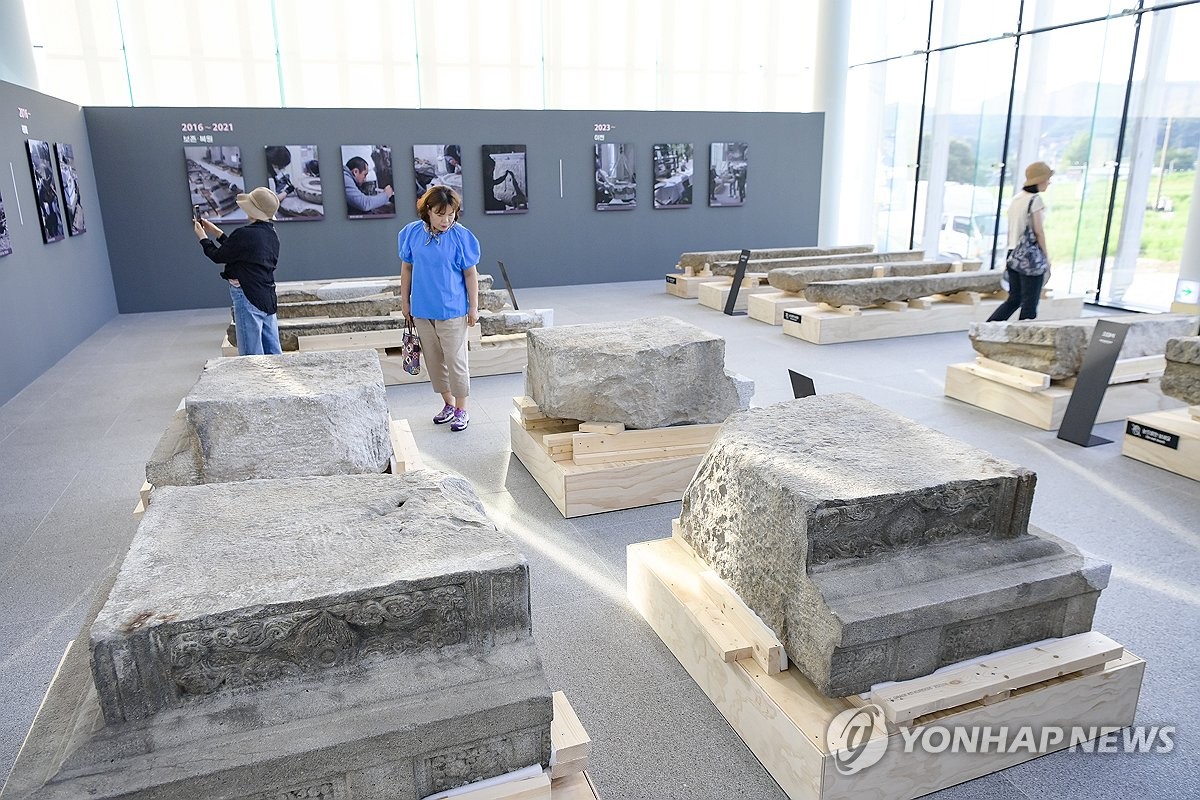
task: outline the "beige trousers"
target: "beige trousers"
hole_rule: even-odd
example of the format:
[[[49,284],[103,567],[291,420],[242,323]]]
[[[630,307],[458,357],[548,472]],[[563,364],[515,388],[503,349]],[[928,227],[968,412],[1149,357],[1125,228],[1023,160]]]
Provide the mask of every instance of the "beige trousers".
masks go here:
[[[433,320],[414,318],[415,326],[421,341],[422,356],[434,391],[439,394],[449,392],[453,397],[461,399],[470,395],[470,382],[468,358],[467,316],[445,320]]]

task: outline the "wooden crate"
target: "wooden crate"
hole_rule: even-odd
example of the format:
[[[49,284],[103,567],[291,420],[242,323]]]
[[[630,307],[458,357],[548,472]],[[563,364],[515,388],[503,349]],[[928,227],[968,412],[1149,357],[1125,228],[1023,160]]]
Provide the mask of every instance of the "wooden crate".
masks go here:
[[[817,344],[828,344],[968,330],[972,322],[984,322],[1002,301],[996,297],[981,296],[977,293],[962,292],[954,295],[921,298],[903,303],[890,303],[883,307],[862,308],[847,306],[835,308],[822,304],[798,310],[784,311],[783,333]],[[1059,297],[1044,297],[1039,304],[1039,319],[1047,320],[1075,318],[1081,315],[1084,298],[1081,294]]]
[[[869,797],[887,800],[905,800],[966,781],[1068,746],[1066,741],[1046,748],[995,753],[927,752],[917,747],[906,754],[900,727],[879,716],[868,740],[884,739],[887,748],[879,762],[850,776],[839,773],[837,765],[846,753],[829,748],[825,735],[836,715],[869,704],[870,698],[827,698],[817,692],[811,683],[793,667],[771,675],[750,657],[729,662],[716,642],[721,634],[711,621],[721,615],[698,586],[704,566],[675,538],[632,544],[627,549],[628,592],[630,600],[790,798],[828,800]],[[1025,656],[1046,679],[1009,690],[1007,679],[989,688],[1002,690],[914,718],[911,726],[1008,726],[1075,725],[1098,729],[1095,735],[1132,724],[1146,663],[1105,638],[1089,637],[1079,644],[1063,639],[1078,657],[1069,665],[1077,670],[1062,675],[1042,659]],[[938,673],[935,680],[958,691],[958,682],[993,668],[985,663],[961,667],[965,674]],[[907,682],[888,688],[894,697],[911,697]],[[948,692],[944,702],[957,702],[961,697]],[[921,694],[938,694],[937,686],[926,690]],[[1118,649],[1121,654],[1099,664]]]
[[[727,283],[717,283],[709,282],[701,284],[698,291],[698,300],[701,305],[723,312],[729,296],[732,290],[732,279]],[[766,283],[766,274],[747,274],[740,288],[734,310],[746,311],[748,300],[751,296],[760,294],[773,293],[777,291]]]
[[[944,395],[1045,430],[1057,430],[1070,400],[1074,381],[1052,381],[1044,374],[1007,365],[977,356],[976,361],[949,365],[946,374]],[[1181,403],[1162,394],[1158,385],[1162,369],[1162,357],[1119,360],[1096,418],[1097,423],[1116,421],[1138,413],[1174,407]]]
[[[697,299],[700,285],[707,282],[732,284],[732,277],[715,276],[710,273],[706,275],[688,275],[684,273],[666,274],[666,292],[670,295],[687,299]]]
[[[801,309],[818,307],[817,305],[806,300],[803,295],[789,292],[774,291],[753,294],[748,298],[747,309],[750,318],[776,326],[782,326],[784,322],[784,312],[790,310],[799,314]]]
[[[1141,414],[1128,417],[1122,447],[1122,454],[1129,457],[1195,480],[1200,481],[1200,406]]]
[[[679,500],[716,432],[718,425],[689,425],[643,431],[625,431],[618,426],[550,418],[542,414],[530,398],[514,398],[514,410],[510,417],[510,437],[512,451],[533,476],[565,518]]]
[[[392,447],[392,454],[389,460],[389,472],[394,475],[425,468],[420,456],[410,426],[406,419],[400,420],[389,420],[389,435]],[[140,517],[149,505],[154,486],[146,480],[139,491],[139,501],[133,512],[136,517]]]

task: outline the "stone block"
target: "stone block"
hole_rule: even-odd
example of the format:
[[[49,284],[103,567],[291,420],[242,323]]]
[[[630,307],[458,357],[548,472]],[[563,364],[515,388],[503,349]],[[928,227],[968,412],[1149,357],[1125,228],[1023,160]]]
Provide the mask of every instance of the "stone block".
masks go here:
[[[778,635],[791,661],[828,697],[862,692],[881,681],[912,679],[950,663],[1042,639],[1089,630],[1096,599],[1108,580],[1110,565],[1084,556],[1067,543],[1027,525],[1037,477],[1031,472],[910,421],[852,395],[838,394],[800,399],[732,415],[720,430],[684,495],[679,533]]]
[[[767,274],[768,284],[779,291],[802,294],[811,282],[835,280],[870,278],[875,275],[876,267],[872,263],[820,266],[772,268]]]
[[[1200,405],[1200,335],[1169,339],[1165,352],[1166,368],[1160,384],[1163,393],[1192,405]]]
[[[844,265],[855,264],[881,264],[922,261],[925,252],[918,250],[913,251],[875,252],[834,252],[816,255],[797,256],[791,255],[775,258],[764,258],[751,261],[750,271],[767,272],[780,268]],[[709,265],[714,274],[727,276],[735,274],[736,260],[732,261],[717,261]]]
[[[520,333],[539,328],[553,326],[553,309],[534,309],[517,311],[485,312],[480,314],[480,332],[482,336],[500,335]]]
[[[501,311],[512,308],[509,296],[506,290],[502,290],[486,289],[480,288],[478,292],[479,309],[494,312]]]
[[[364,297],[346,300],[322,300],[286,303],[279,303],[277,317],[281,319],[324,317],[328,318],[386,316],[401,309],[401,298],[395,294],[372,294]]]
[[[189,426],[186,409],[180,408],[175,412],[146,465],[146,480],[154,486],[179,485],[196,485],[204,483],[203,466],[200,455],[200,446],[194,430]]]
[[[1001,290],[1001,272],[992,270],[911,276],[874,278],[809,283],[805,290],[805,298],[812,302],[824,302],[832,306],[877,306],[888,302],[903,301],[939,294],[948,294],[967,291],[988,294]]]
[[[724,369],[724,339],[672,317],[653,317],[624,322],[562,326],[528,331],[527,393],[547,416],[598,422],[619,422],[631,429],[649,429],[681,424],[722,422],[731,412],[747,406],[752,384],[746,378],[735,378]]]
[[[1133,314],[1127,315],[1044,322],[1035,320],[973,323],[968,332],[973,347],[980,355],[999,362],[1047,374],[1054,380],[1074,377],[1080,369],[1097,320],[1105,319],[1129,326],[1118,358],[1136,358],[1163,354],[1170,338],[1193,335],[1200,321],[1196,316],[1180,314]]]
[[[382,472],[387,468],[391,454],[388,410],[382,373],[375,350],[300,353],[283,356],[248,356],[210,360],[185,400],[187,433],[170,428],[147,469],[147,479],[156,486],[222,482],[261,478]],[[189,457],[181,451],[185,445],[196,447],[195,455]]]
[[[858,245],[838,246],[830,248],[808,247],[751,249],[751,261],[793,257],[816,257],[832,255],[871,253],[873,249],[873,245]],[[735,261],[740,257],[740,250],[723,250],[721,251],[702,251],[682,253],[679,259],[678,266],[682,269],[690,267],[698,271],[711,263]]]
[[[314,798],[368,800],[412,800],[533,764],[548,764],[552,701],[531,631],[528,565],[490,520],[467,481],[428,469],[402,475],[357,475],[170,488],[156,493],[103,607],[64,660],[4,793],[4,800],[62,800],[79,797],[113,800]]]
[[[279,319],[279,330],[281,349],[286,352],[299,351],[299,337],[335,334],[392,330],[397,331],[397,344],[399,340],[399,333],[404,327],[404,319],[399,316],[375,316],[371,317],[347,317],[330,319],[310,318]],[[232,322],[227,328],[226,333],[231,344],[236,344],[236,328]]]

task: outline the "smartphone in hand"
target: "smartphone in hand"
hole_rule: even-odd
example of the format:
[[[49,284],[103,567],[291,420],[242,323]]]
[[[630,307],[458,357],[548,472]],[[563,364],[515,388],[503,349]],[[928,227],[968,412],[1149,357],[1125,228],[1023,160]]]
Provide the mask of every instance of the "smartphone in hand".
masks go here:
[[[201,219],[200,205],[196,204],[197,205],[193,205],[193,221],[199,222]]]

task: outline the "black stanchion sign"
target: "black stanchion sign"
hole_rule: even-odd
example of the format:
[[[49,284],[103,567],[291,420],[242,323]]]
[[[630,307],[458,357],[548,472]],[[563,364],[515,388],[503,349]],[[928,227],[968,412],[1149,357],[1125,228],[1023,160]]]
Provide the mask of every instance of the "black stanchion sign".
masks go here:
[[[743,249],[740,253],[731,289],[724,310],[725,314],[731,316],[742,315],[748,313],[744,311],[734,311],[739,291],[746,274],[750,253],[750,249]]]
[[[503,261],[498,261],[499,268],[514,310],[519,310],[519,309],[513,288],[507,275],[506,269]]]
[[[795,398],[802,398],[816,395],[815,386],[812,378],[792,370],[788,370],[794,397]]]
[[[1112,442],[1091,433],[1129,326],[1108,320],[1099,320],[1096,325],[1057,435],[1061,439],[1086,447]]]

